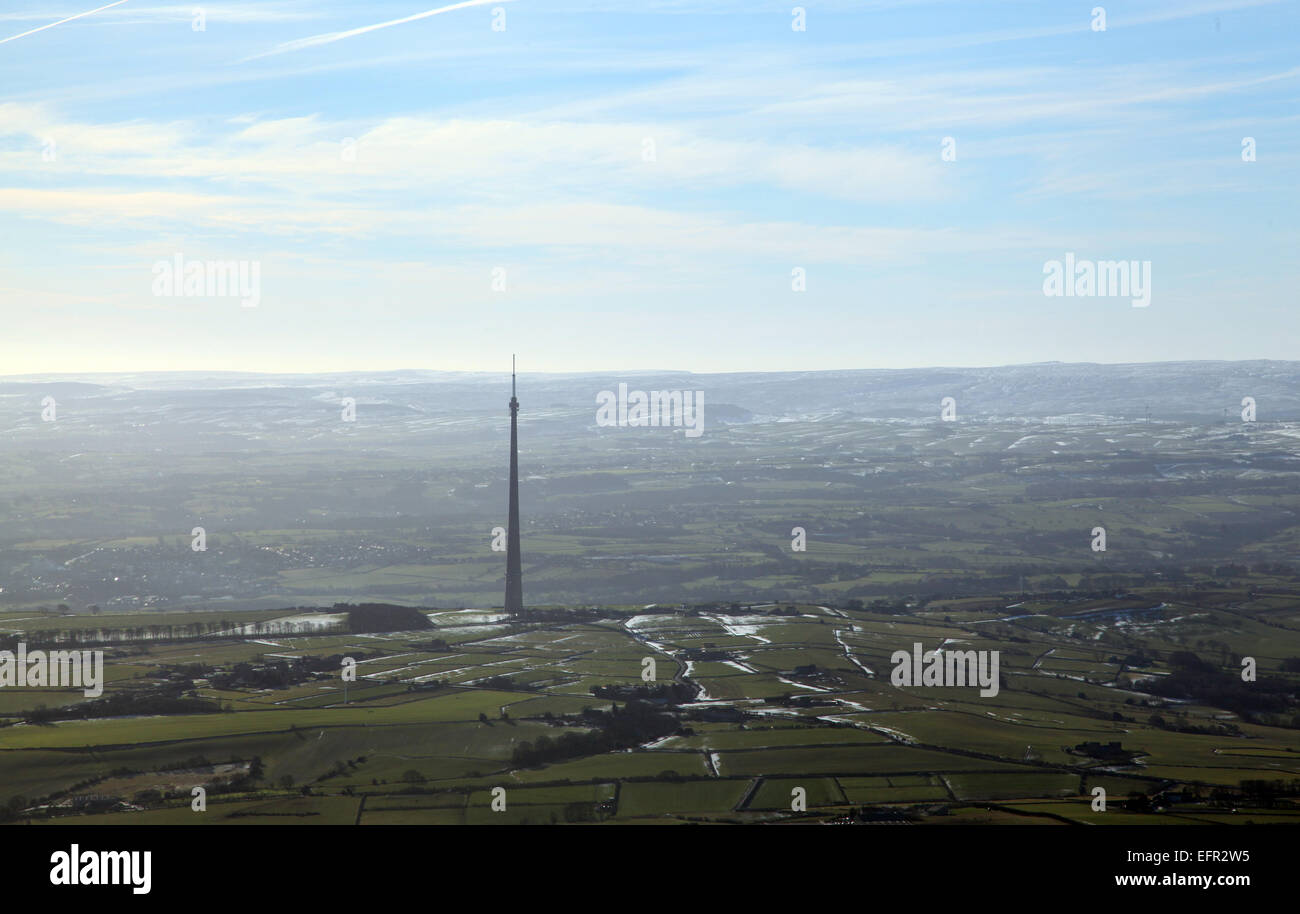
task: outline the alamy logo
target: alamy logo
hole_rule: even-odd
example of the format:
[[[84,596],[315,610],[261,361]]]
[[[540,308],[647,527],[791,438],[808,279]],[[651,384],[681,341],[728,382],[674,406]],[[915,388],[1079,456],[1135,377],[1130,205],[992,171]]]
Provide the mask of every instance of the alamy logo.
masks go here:
[[[1148,307],[1151,297],[1151,261],[1104,261],[1076,260],[1073,252],[1067,252],[1064,261],[1051,260],[1044,263],[1043,272],[1046,277],[1043,283],[1044,294],[1049,297],[1129,297],[1133,307]]]
[[[703,431],[703,391],[628,391],[627,383],[619,383],[617,393],[605,389],[596,395],[596,424],[601,427],[684,427],[686,437],[699,437]]]
[[[980,697],[995,697],[999,690],[999,652],[985,650],[951,651],[940,648],[924,654],[921,642],[917,642],[910,653],[905,650],[894,651],[890,661],[895,665],[891,675],[891,683],[896,687],[953,687],[980,686]]]
[[[100,697],[103,691],[103,652],[99,650],[69,651],[27,651],[26,644],[20,641],[16,651],[0,650],[0,687],[67,688],[82,688],[84,696],[90,698]]]
[[[258,307],[261,298],[260,285],[260,261],[210,261],[186,260],[181,253],[176,253],[172,261],[159,260],[153,266],[154,279],[151,292],[157,297],[239,297],[244,308]]]
[[[79,851],[79,845],[72,844],[69,851],[55,851],[49,861],[54,864],[50,872],[50,882],[54,885],[132,885],[134,895],[149,894],[151,887],[151,851]]]

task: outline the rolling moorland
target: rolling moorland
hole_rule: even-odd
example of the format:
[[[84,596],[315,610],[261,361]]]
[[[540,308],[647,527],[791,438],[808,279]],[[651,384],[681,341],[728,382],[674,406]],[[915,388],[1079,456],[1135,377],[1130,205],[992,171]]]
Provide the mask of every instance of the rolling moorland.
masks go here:
[[[490,546],[505,513],[506,394],[480,377],[421,373],[303,378],[162,376],[6,380],[0,395],[0,632],[5,643],[103,649],[107,682],[99,700],[74,689],[0,688],[0,803],[9,822],[283,823],[816,822],[1017,823],[1300,823],[1300,486],[1300,368],[1272,362],[753,375],[523,376],[520,389],[525,618],[500,612],[505,557]],[[594,396],[622,380],[640,388],[705,390],[705,431],[596,427]],[[999,650],[1001,690],[892,686],[890,656],[919,642],[928,649]],[[365,603],[415,606],[389,625],[365,624]],[[340,420],[340,398],[356,398],[357,421]],[[357,660],[357,682],[341,682],[342,657]],[[1257,421],[1241,421],[1242,397],[1258,401]],[[192,787],[206,787],[207,811],[191,810]],[[956,421],[939,420],[943,396],[956,399]],[[57,400],[57,420],[40,420],[45,396]],[[1242,681],[1242,657],[1255,658],[1257,678]],[[206,550],[192,550],[192,527],[204,527]],[[505,788],[506,810],[492,810],[493,788]],[[793,549],[793,527],[805,529],[806,552]],[[1096,526],[1106,529],[1106,551],[1092,549]],[[1109,797],[1105,812],[1092,808],[1097,786]]]

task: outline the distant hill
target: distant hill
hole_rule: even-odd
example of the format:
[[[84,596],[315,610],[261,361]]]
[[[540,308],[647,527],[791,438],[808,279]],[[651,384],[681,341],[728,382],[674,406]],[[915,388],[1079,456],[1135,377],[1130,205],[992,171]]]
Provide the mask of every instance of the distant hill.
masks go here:
[[[1259,420],[1300,418],[1300,361],[1170,362],[1135,364],[1045,363],[986,368],[879,369],[705,374],[677,371],[573,374],[524,374],[520,376],[521,421],[558,420],[567,426],[594,424],[596,394],[624,382],[641,390],[704,390],[706,415],[721,423],[791,419],[813,420],[835,412],[876,419],[932,420],[943,396],[956,399],[959,418],[1042,419],[1059,417],[1144,418],[1149,408],[1153,420],[1216,421],[1240,411],[1243,396],[1256,399]],[[126,414],[136,423],[245,423],[251,417],[262,423],[336,422],[341,398],[354,397],[359,414],[382,426],[427,425],[431,419],[502,418],[510,377],[500,374],[407,370],[401,371],[278,375],[218,372],[13,376],[0,380],[0,417],[8,421],[38,417],[40,398],[49,394],[58,398],[61,418],[114,422],[114,414]]]

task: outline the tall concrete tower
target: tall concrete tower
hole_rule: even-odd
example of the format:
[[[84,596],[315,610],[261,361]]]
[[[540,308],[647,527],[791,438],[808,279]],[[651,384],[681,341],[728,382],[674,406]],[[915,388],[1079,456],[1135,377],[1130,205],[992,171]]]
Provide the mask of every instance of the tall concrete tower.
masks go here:
[[[504,609],[509,613],[519,613],[523,611],[518,489],[517,425],[518,401],[515,394],[516,383],[514,359],[512,355],[512,395],[509,404],[511,418],[510,437],[509,517],[508,526],[506,584]]]

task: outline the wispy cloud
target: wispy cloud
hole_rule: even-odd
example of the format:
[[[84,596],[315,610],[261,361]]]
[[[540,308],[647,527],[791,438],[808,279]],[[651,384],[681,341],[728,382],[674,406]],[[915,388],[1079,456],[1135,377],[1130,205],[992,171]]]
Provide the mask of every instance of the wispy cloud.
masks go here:
[[[16,40],[74,20],[98,13],[127,2],[127,0],[114,0],[116,1],[95,9],[70,16],[65,18],[0,40],[0,44]]]
[[[348,38],[466,8],[484,5],[490,2],[508,2],[508,0],[464,0],[464,1],[400,18],[349,30],[316,35],[283,43],[266,52],[243,58],[241,62],[337,42]]]
[[[413,180],[423,194],[460,199],[527,195],[531,198],[587,198],[609,194],[659,196],[667,190],[692,191],[760,186],[828,198],[868,202],[933,200],[945,197],[945,172],[937,157],[920,158],[897,146],[881,143],[821,146],[803,142],[723,138],[668,122],[634,121],[593,123],[516,119],[393,117],[368,124],[313,116],[269,119],[234,119],[221,126],[192,121],[91,123],[59,117],[44,106],[0,104],[0,137],[21,140],[13,149],[0,149],[0,171],[21,172],[45,137],[59,137],[62,145],[76,151],[78,177],[108,176],[156,185],[158,181],[196,179],[228,185],[234,175],[238,185],[275,193],[289,181],[297,195],[335,196],[353,191],[398,192],[410,200]],[[341,139],[352,136],[356,158],[345,164],[340,161]],[[652,163],[643,158],[647,139],[658,151]]]
[[[304,6],[304,0],[287,0],[287,2],[273,2],[203,3],[201,9],[207,20],[230,24],[264,25],[285,22],[297,22],[322,18],[329,14],[326,10]],[[119,8],[117,3],[80,15],[84,17],[93,13],[104,13],[96,18],[97,23],[118,27],[145,24],[161,24],[193,20],[197,9],[191,4],[178,4],[147,6],[135,5]],[[28,9],[0,11],[0,22],[37,22],[46,20],[50,14],[47,10]]]

